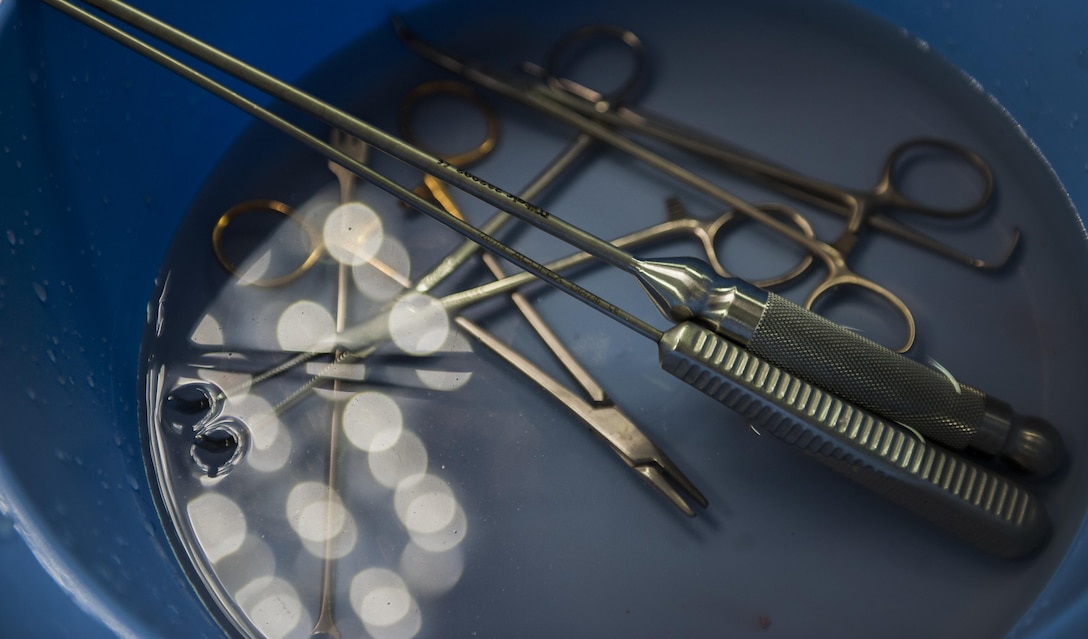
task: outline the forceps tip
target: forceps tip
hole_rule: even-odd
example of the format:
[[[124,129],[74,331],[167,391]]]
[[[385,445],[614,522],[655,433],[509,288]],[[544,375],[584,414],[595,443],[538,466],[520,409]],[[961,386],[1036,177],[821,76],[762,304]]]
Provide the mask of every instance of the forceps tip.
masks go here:
[[[997,270],[1003,268],[1009,261],[1015,253],[1022,235],[1020,227],[1014,227],[1012,230],[1012,235],[1005,253],[996,261],[989,261],[978,258],[972,258],[970,264],[973,267],[985,270]]]
[[[643,465],[635,468],[648,482],[668,499],[674,505],[678,508],[689,518],[693,518],[697,515],[694,510],[684,497],[668,482],[662,469],[655,465]]]
[[[689,503],[689,499],[703,509],[708,508],[708,500],[698,489],[668,458],[662,455],[644,464],[635,465],[635,469],[650,483],[684,513],[689,517],[695,517],[695,512]],[[688,500],[683,496],[677,487],[687,494]]]

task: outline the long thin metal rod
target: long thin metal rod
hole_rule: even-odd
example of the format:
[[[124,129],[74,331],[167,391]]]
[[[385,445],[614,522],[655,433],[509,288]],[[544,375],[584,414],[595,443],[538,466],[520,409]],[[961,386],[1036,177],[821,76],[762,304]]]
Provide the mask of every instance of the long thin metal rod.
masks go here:
[[[803,231],[761,210],[750,203],[624,136],[612,128],[587,117],[541,93],[538,87],[518,82],[513,78],[461,58],[420,39],[399,19],[393,24],[399,38],[422,57],[456,74],[507,98],[530,107],[571,126],[645,163],[655,169],[746,215],[807,249],[833,269],[846,261],[838,250],[817,238],[806,236]],[[571,242],[586,252],[593,253],[592,246],[588,249]],[[630,267],[619,264],[614,265],[630,272]]]
[[[594,145],[595,141],[589,134],[580,133],[572,142],[541,171],[519,195],[522,199],[530,201],[535,199],[564,173]],[[479,245],[471,240],[466,240],[426,274],[419,279],[414,287],[415,292],[426,293],[442,282],[458,268],[479,251]],[[483,232],[493,236],[506,226],[509,221],[516,219],[499,209],[485,222],[478,227]]]
[[[618,268],[632,272],[638,262],[629,254],[613,247],[603,240],[496,186],[346,113],[155,18],[117,0],[85,0],[89,4],[145,33],[175,47],[263,92],[303,111],[331,126],[339,128],[358,137],[374,147],[418,169],[434,176],[597,257]],[[57,7],[67,0],[42,0]]]
[[[96,16],[65,0],[42,0],[42,1],[172,71],[257,118],[273,126],[424,213],[430,216],[490,251],[532,273],[538,278],[619,322],[639,334],[656,342],[663,333],[655,327],[570,281],[473,226],[454,217],[400,185],[330,146],[321,140],[236,92]],[[393,140],[397,148],[413,149],[404,155],[429,157],[425,153],[277,80],[121,3],[97,1],[89,4],[108,6],[103,11],[122,8],[126,14],[135,13],[159,28],[150,27],[144,31],[165,30],[184,42],[195,44],[187,50],[195,55],[207,49],[279,87],[291,90],[287,93],[305,96],[305,103],[291,102],[315,117],[357,136],[383,151],[389,150],[372,141],[375,132],[384,140]],[[502,209],[512,213],[510,202],[519,201],[524,212],[532,210],[531,216],[548,213],[476,178],[462,177],[466,180],[475,182],[504,196],[483,198]],[[635,259],[631,256],[597,239],[630,262]]]

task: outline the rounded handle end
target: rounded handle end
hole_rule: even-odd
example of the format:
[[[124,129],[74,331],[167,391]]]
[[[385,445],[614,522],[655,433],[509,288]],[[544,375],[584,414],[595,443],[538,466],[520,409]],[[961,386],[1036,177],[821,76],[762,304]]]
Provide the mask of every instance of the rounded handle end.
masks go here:
[[[1060,434],[1054,426],[1047,421],[1036,417],[1014,416],[1005,441],[999,454],[1000,458],[1009,466],[1031,477],[1044,477],[1052,475],[1061,467],[1065,459],[1064,443]]]

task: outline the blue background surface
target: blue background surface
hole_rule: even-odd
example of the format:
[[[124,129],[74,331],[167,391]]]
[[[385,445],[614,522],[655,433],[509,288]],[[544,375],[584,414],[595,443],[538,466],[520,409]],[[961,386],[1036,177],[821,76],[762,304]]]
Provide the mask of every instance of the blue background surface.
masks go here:
[[[1,258],[0,375],[5,410],[0,439],[0,635],[15,637],[83,637],[220,636],[213,621],[187,589],[181,569],[162,570],[173,564],[143,479],[142,458],[135,446],[135,416],[137,343],[127,336],[140,334],[150,283],[129,275],[133,264],[156,263],[169,236],[142,232],[157,225],[156,220],[127,218],[115,224],[122,211],[153,210],[152,204],[173,203],[182,210],[200,188],[204,175],[175,176],[163,168],[174,156],[198,166],[213,166],[248,121],[213,97],[191,93],[184,82],[133,56],[114,56],[116,46],[34,0],[0,0],[0,147],[0,228],[15,230],[15,239]],[[1088,6],[1078,2],[1017,1],[960,3],[896,1],[858,3],[920,38],[973,77],[1010,112],[1051,163],[1079,211],[1088,208],[1088,122],[1079,122],[1088,98]],[[229,43],[229,51],[290,81],[385,17],[391,3],[313,3],[301,11],[292,3],[207,3],[203,6],[154,0],[137,5],[212,42]],[[1084,529],[1079,541],[1016,634],[1033,637],[1065,637],[1088,625],[1088,551]],[[146,134],[137,142],[161,160],[144,164],[139,174],[103,175],[113,139]],[[84,212],[82,233],[59,233],[33,214],[44,206],[65,207],[77,203]],[[87,409],[119,431],[106,436],[91,427],[67,437],[63,446],[40,445],[57,423],[79,422]],[[76,150],[94,178],[77,179],[63,193],[54,180],[55,150]],[[266,47],[257,35],[276,25],[311,35],[304,46]],[[95,485],[99,503],[58,495],[58,486]],[[62,117],[37,101],[44,90],[79,107],[65,109]],[[63,250],[80,258],[84,269],[64,268],[49,257]],[[109,511],[109,526],[71,527],[64,522],[102,521],[85,513]],[[327,6],[352,6],[354,20],[329,20]],[[26,366],[60,380],[45,386],[22,376]],[[87,379],[64,378],[63,370],[103,371]],[[154,130],[171,129],[171,147],[156,144]],[[133,543],[120,531],[145,530],[147,538]],[[44,298],[66,314],[48,313]],[[115,61],[110,69],[96,63],[106,56]],[[251,27],[241,33],[234,29],[242,21]]]

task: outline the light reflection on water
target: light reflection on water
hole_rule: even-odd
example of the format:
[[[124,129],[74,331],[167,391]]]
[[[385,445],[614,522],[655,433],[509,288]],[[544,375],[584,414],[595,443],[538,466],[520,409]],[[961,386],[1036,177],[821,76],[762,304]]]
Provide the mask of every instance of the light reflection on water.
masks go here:
[[[422,630],[425,601],[454,589],[465,569],[461,544],[467,532],[467,516],[450,483],[430,471],[426,443],[411,429],[410,416],[397,394],[373,385],[348,392],[316,388],[304,410],[279,413],[279,387],[253,383],[254,374],[200,367],[194,375],[224,389],[223,412],[247,425],[249,444],[241,464],[229,477],[197,477],[184,508],[198,551],[208,562],[212,579],[233,597],[233,603],[255,631],[274,639],[309,636],[318,612],[314,575],[299,568],[332,559],[341,584],[334,596],[344,598],[337,615],[354,614],[363,630],[377,639],[410,639]],[[321,196],[297,210],[297,215],[324,230],[325,248],[333,258],[351,266],[352,283],[375,312],[388,308],[388,338],[397,350],[410,356],[472,352],[467,340],[451,329],[447,313],[435,298],[405,292],[409,270],[408,253],[403,244],[384,232],[379,216],[363,204],[333,207]],[[307,288],[300,278],[276,288],[262,288],[253,299],[269,300],[241,315],[239,296],[255,294],[265,273],[291,272],[298,254],[278,250],[274,232],[264,247],[258,247],[238,271],[247,275],[228,282],[189,335],[193,346],[232,348],[240,335],[251,347],[301,352],[332,348],[335,334],[334,315],[319,292]],[[338,482],[331,488],[315,460],[327,453],[326,435],[333,411],[340,411],[341,439],[344,443]],[[471,379],[471,372],[421,367],[414,372],[422,389],[456,391]],[[299,370],[310,375],[317,369],[361,385],[377,365],[364,361],[330,367],[319,362]],[[373,550],[392,544],[402,549],[391,558]],[[315,266],[334,272],[338,265],[327,257]],[[284,232],[297,233],[296,225],[284,224]]]

